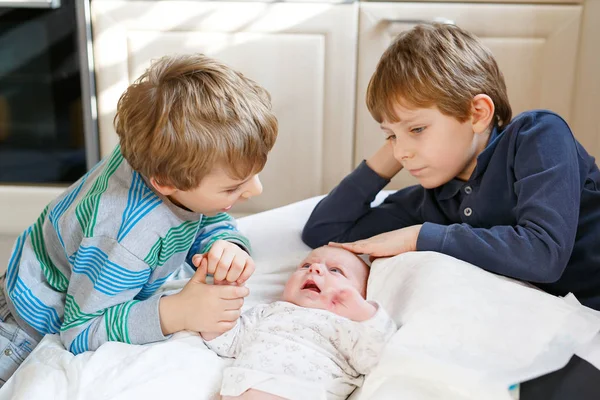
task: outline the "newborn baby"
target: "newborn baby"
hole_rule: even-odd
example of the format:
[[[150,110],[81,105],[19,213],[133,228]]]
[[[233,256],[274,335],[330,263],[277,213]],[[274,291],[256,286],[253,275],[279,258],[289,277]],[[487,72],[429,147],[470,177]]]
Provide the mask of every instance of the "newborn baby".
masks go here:
[[[378,303],[365,301],[365,295],[369,268],[360,258],[347,250],[325,246],[312,251],[287,281],[281,301],[257,306],[243,313],[233,329],[221,335],[202,333],[207,345],[221,356],[237,358],[224,372],[221,393],[224,399],[345,399],[363,380],[362,375],[367,373],[377,364],[383,347],[396,330],[395,324]]]

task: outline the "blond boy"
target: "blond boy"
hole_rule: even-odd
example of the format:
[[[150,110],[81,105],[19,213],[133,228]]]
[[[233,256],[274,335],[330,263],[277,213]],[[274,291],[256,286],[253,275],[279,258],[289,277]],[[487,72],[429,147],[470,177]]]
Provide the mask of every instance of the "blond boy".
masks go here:
[[[182,330],[223,332],[233,327],[248,290],[240,286],[207,286],[202,277],[206,272],[214,274],[215,279],[243,284],[254,270],[247,239],[236,230],[234,220],[225,213],[234,204],[261,193],[262,189],[257,173],[262,170],[277,135],[277,122],[272,112],[268,93],[252,81],[221,63],[202,55],[189,55],[159,58],[119,99],[115,124],[121,143],[112,153],[47,206],[37,221],[17,239],[2,286],[0,298],[0,344],[5,350],[0,356],[0,378],[3,383],[44,334],[59,334],[66,348],[76,354],[97,348],[107,341],[141,344],[163,340],[170,334]],[[194,276],[180,293],[169,296],[156,294],[157,289],[185,261],[197,265],[205,258],[204,270]]]

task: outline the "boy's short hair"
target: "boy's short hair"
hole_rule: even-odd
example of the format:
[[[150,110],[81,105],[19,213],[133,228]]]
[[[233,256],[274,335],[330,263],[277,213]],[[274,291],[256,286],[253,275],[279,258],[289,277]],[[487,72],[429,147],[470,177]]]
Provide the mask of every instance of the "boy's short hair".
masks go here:
[[[398,103],[408,107],[421,107],[426,108],[435,106],[444,114],[465,122],[471,115],[471,100],[478,94],[486,94],[494,101],[495,113],[493,122],[501,126],[510,122],[512,113],[503,76],[490,50],[472,34],[454,25],[433,23],[416,25],[413,29],[401,33],[387,49],[382,56],[368,86],[366,100],[368,108],[374,119],[380,123],[384,120],[398,122],[393,107]]]
[[[201,54],[166,56],[155,61],[120,97],[114,122],[116,131],[120,138],[121,152],[132,168],[148,178],[154,178],[161,184],[167,184],[184,191],[198,187],[202,179],[216,166],[222,167],[232,178],[243,179],[262,170],[266,162],[268,153],[274,145],[278,128],[277,120],[271,110],[270,96],[267,91],[245,76],[222,63]]]

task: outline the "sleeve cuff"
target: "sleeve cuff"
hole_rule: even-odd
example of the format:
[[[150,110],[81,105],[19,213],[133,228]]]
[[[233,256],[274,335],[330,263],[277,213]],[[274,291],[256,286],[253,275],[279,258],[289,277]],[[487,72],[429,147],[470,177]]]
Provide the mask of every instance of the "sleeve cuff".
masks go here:
[[[203,254],[208,252],[211,248],[214,243],[218,240],[224,240],[236,244],[249,254],[251,255],[252,251],[250,243],[248,239],[240,233],[232,231],[227,231],[215,235],[205,244],[199,252],[199,253]]]
[[[417,241],[417,251],[428,251],[443,252],[444,243],[448,232],[449,226],[426,222],[422,226]]]
[[[232,235],[223,239],[227,241],[237,245],[239,247],[250,255],[252,255],[252,249],[250,243],[248,239],[242,235]]]
[[[163,341],[171,336],[164,336],[160,323],[159,304],[160,298],[165,294],[161,293],[160,295],[156,295],[151,297],[146,300],[138,302],[132,306],[129,315],[128,322],[129,338],[131,344],[144,344],[154,342]]]
[[[373,193],[378,194],[390,181],[380,176],[368,166],[364,159],[355,170],[347,176],[344,180],[347,180],[353,183],[363,194],[368,195]]]
[[[235,339],[240,333],[240,321],[239,319],[235,326],[230,330],[211,340],[207,340],[203,339],[207,347],[213,351],[218,355],[222,357],[228,357],[232,358],[237,356],[236,351],[234,344]]]
[[[377,309],[376,313],[369,319],[360,323],[366,328],[378,332],[384,335],[387,339],[396,332],[397,328],[395,323],[384,309],[380,303],[376,301],[369,301],[369,303],[374,304]]]

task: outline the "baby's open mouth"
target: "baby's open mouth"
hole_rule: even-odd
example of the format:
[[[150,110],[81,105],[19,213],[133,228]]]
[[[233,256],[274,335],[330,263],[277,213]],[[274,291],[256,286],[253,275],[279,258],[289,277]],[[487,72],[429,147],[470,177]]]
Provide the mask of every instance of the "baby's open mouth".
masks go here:
[[[301,289],[304,290],[310,290],[319,293],[321,292],[320,288],[317,286],[315,282],[311,280],[307,280],[304,284]]]

